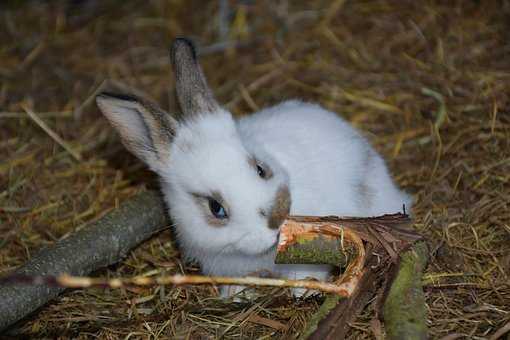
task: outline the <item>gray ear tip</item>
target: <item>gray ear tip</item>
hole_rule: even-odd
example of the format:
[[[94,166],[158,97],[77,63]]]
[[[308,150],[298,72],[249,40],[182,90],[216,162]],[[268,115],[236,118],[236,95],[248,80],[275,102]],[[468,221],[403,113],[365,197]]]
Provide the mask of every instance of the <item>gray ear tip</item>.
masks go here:
[[[197,60],[197,55],[195,45],[189,38],[183,37],[178,37],[173,41],[171,49],[171,53],[172,61],[175,63],[177,55],[183,53],[191,56],[193,60]]]

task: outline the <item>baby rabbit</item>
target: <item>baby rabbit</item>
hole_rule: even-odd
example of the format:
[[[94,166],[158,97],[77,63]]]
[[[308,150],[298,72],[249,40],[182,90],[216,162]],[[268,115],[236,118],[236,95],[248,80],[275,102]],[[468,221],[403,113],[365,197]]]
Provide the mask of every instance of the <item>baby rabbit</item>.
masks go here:
[[[198,261],[204,274],[210,275],[239,276],[269,271],[275,275],[296,279],[311,277],[323,280],[327,278],[331,266],[323,265],[275,265],[274,260],[280,225],[288,214],[306,215],[370,216],[401,211],[403,204],[410,208],[410,198],[395,186],[381,157],[374,151],[365,138],[341,118],[317,105],[294,100],[287,101],[238,120],[218,104],[207,84],[192,43],[185,38],[174,40],[171,55],[175,76],[177,97],[182,113],[179,117],[172,116],[152,103],[132,95],[103,93],[96,97],[98,106],[120,135],[124,145],[159,175],[163,193],[176,229],[179,246],[186,259]],[[241,287],[221,287],[222,296],[229,296]]]

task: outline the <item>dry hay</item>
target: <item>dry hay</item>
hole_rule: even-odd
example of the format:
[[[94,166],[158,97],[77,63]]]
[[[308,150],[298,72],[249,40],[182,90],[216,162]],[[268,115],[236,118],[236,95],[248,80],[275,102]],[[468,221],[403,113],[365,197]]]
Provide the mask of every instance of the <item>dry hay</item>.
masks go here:
[[[368,134],[378,150],[385,155],[398,182],[415,197],[416,228],[429,237],[433,253],[425,280],[431,338],[488,338],[510,322],[510,105],[510,1],[292,1],[230,1],[233,16],[231,22],[218,20],[218,2],[148,1],[117,2],[88,0],[66,5],[60,2],[14,1],[1,5],[0,50],[0,274],[21,265],[30,255],[111,209],[144,186],[154,186],[154,176],[122,148],[118,138],[90,100],[105,77],[142,89],[171,111],[176,111],[167,55],[170,40],[177,35],[193,36],[203,48],[202,63],[218,98],[237,114],[244,114],[287,98],[297,97],[316,102],[340,113]],[[98,289],[68,292],[36,314],[17,331],[32,338],[52,337],[147,338],[287,338],[297,336],[321,301],[317,298],[293,302],[285,290],[262,289],[256,301],[237,304],[220,301],[212,287],[144,288],[120,291]],[[182,263],[167,233],[145,243],[122,263],[95,274],[108,276],[169,273],[197,270]],[[353,325],[350,338],[375,338],[372,306]],[[24,111],[31,110],[60,138],[67,151]],[[236,43],[217,43],[223,39]]]

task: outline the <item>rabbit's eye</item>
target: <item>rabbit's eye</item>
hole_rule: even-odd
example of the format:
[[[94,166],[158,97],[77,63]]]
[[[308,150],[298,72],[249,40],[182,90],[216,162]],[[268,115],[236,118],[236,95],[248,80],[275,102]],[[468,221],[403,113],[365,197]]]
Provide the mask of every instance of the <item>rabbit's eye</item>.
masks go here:
[[[259,176],[259,177],[264,178],[266,178],[266,171],[259,165],[257,165],[257,172]]]
[[[272,178],[273,174],[273,173],[270,167],[268,167],[265,163],[258,160],[253,156],[252,156],[248,158],[249,165],[256,171],[259,177],[265,180],[268,180]]]
[[[210,198],[209,199],[209,208],[211,212],[216,218],[220,219],[224,219],[228,217],[225,209],[219,202],[214,199]]]

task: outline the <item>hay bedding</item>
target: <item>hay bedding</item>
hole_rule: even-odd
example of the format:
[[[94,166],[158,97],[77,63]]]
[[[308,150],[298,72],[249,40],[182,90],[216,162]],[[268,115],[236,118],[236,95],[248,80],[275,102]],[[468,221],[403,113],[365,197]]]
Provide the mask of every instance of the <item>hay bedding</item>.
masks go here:
[[[218,2],[180,1],[133,1],[118,7],[115,1],[86,1],[66,2],[12,1],[1,5],[0,34],[0,274],[14,269],[39,249],[68,234],[87,221],[94,220],[144,187],[155,187],[154,176],[124,151],[117,138],[89,99],[106,77],[144,90],[169,110],[176,111],[167,56],[169,42],[177,35],[193,36],[204,48],[203,65],[218,98],[240,115],[294,96],[316,102],[340,113],[368,134],[378,150],[385,155],[398,182],[415,197],[416,228],[431,240],[433,255],[425,279],[431,337],[486,339],[503,333],[510,321],[510,130],[509,98],[510,88],[510,1],[375,1],[231,2],[232,19],[218,29]],[[256,301],[237,304],[220,301],[211,287],[141,288],[119,291],[100,289],[70,291],[31,317],[17,332],[25,337],[172,338],[289,338],[297,336],[320,303],[320,297],[293,302],[285,290],[259,289]],[[198,270],[182,264],[167,232],[142,245],[122,263],[95,274],[106,276],[173,273]],[[371,304],[353,326],[350,338],[376,338],[379,331]],[[72,155],[25,113],[24,108],[33,110],[78,156]],[[238,43],[215,44],[225,38]]]

